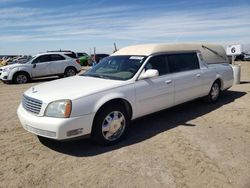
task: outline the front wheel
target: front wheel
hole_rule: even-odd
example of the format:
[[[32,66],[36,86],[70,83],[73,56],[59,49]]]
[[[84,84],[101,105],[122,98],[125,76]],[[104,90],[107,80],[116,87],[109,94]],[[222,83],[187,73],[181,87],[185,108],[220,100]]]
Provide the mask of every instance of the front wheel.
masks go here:
[[[29,78],[27,75],[28,74],[22,73],[17,73],[13,78],[14,83],[21,84],[27,83]]]
[[[206,101],[209,103],[215,103],[218,99],[220,95],[220,85],[218,81],[217,81],[215,82],[214,82],[209,93],[206,98]]]
[[[124,138],[128,131],[130,122],[130,119],[127,112],[124,107],[120,106],[122,105],[115,104],[103,108],[101,111],[99,111],[95,118],[93,127],[92,132],[92,138],[98,143],[102,145],[112,145],[118,142]]]

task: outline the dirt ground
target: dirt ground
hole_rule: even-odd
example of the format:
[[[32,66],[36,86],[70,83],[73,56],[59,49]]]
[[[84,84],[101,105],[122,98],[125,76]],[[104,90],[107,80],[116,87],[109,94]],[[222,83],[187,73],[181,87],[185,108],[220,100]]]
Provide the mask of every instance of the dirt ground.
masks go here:
[[[111,147],[103,147],[95,145],[91,140],[79,140],[65,143],[39,139],[34,135],[25,131],[21,126],[16,115],[16,111],[24,91],[32,86],[48,80],[40,80],[26,85],[7,85],[0,82],[0,187],[165,187],[169,188],[180,187],[221,187],[250,188],[250,62],[242,62],[242,84],[234,86],[222,95],[219,102],[211,105],[198,100],[139,119],[133,122],[130,134],[125,141]]]

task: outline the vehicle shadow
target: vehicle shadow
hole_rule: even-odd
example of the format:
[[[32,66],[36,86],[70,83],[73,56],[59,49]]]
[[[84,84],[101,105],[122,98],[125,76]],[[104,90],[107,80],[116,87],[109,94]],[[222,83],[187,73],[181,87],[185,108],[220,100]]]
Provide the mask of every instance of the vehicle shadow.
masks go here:
[[[89,139],[79,140],[64,142],[60,142],[43,138],[39,138],[40,142],[47,147],[58,152],[74,156],[80,157],[93,156],[138,143],[155,136],[156,135],[174,128],[179,126],[179,125],[192,127],[197,125],[187,123],[191,120],[211,112],[221,107],[222,106],[230,103],[246,94],[245,92],[228,91],[223,93],[222,94],[220,100],[214,104],[207,104],[200,100],[193,101],[182,105],[177,106],[173,108],[167,109],[154,114],[143,117],[132,122],[130,133],[125,140],[113,146],[108,146],[108,147],[96,145],[93,141]]]
[[[250,84],[250,81],[241,81],[240,84]]]

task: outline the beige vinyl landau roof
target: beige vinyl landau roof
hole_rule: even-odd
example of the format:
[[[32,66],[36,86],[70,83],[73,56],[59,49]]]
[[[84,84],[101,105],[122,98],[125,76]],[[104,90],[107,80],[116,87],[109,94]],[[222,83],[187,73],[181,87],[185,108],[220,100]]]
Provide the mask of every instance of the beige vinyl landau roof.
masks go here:
[[[224,49],[221,45],[207,44],[144,44],[146,45],[141,45],[129,46],[121,49],[112,55],[112,56],[119,55],[131,55],[148,56],[159,53],[183,52],[187,51],[200,51],[202,55],[204,61],[209,64],[220,63],[227,63],[229,62]]]

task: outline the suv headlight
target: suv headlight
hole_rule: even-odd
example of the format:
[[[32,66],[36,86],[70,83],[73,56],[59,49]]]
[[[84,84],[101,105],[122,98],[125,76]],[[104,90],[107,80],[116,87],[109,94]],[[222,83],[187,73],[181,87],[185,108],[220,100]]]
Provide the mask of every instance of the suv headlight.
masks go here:
[[[72,104],[71,100],[58,100],[60,101],[55,101],[50,103],[47,107],[45,111],[45,116],[49,117],[64,118],[69,118],[71,113],[72,105]]]

